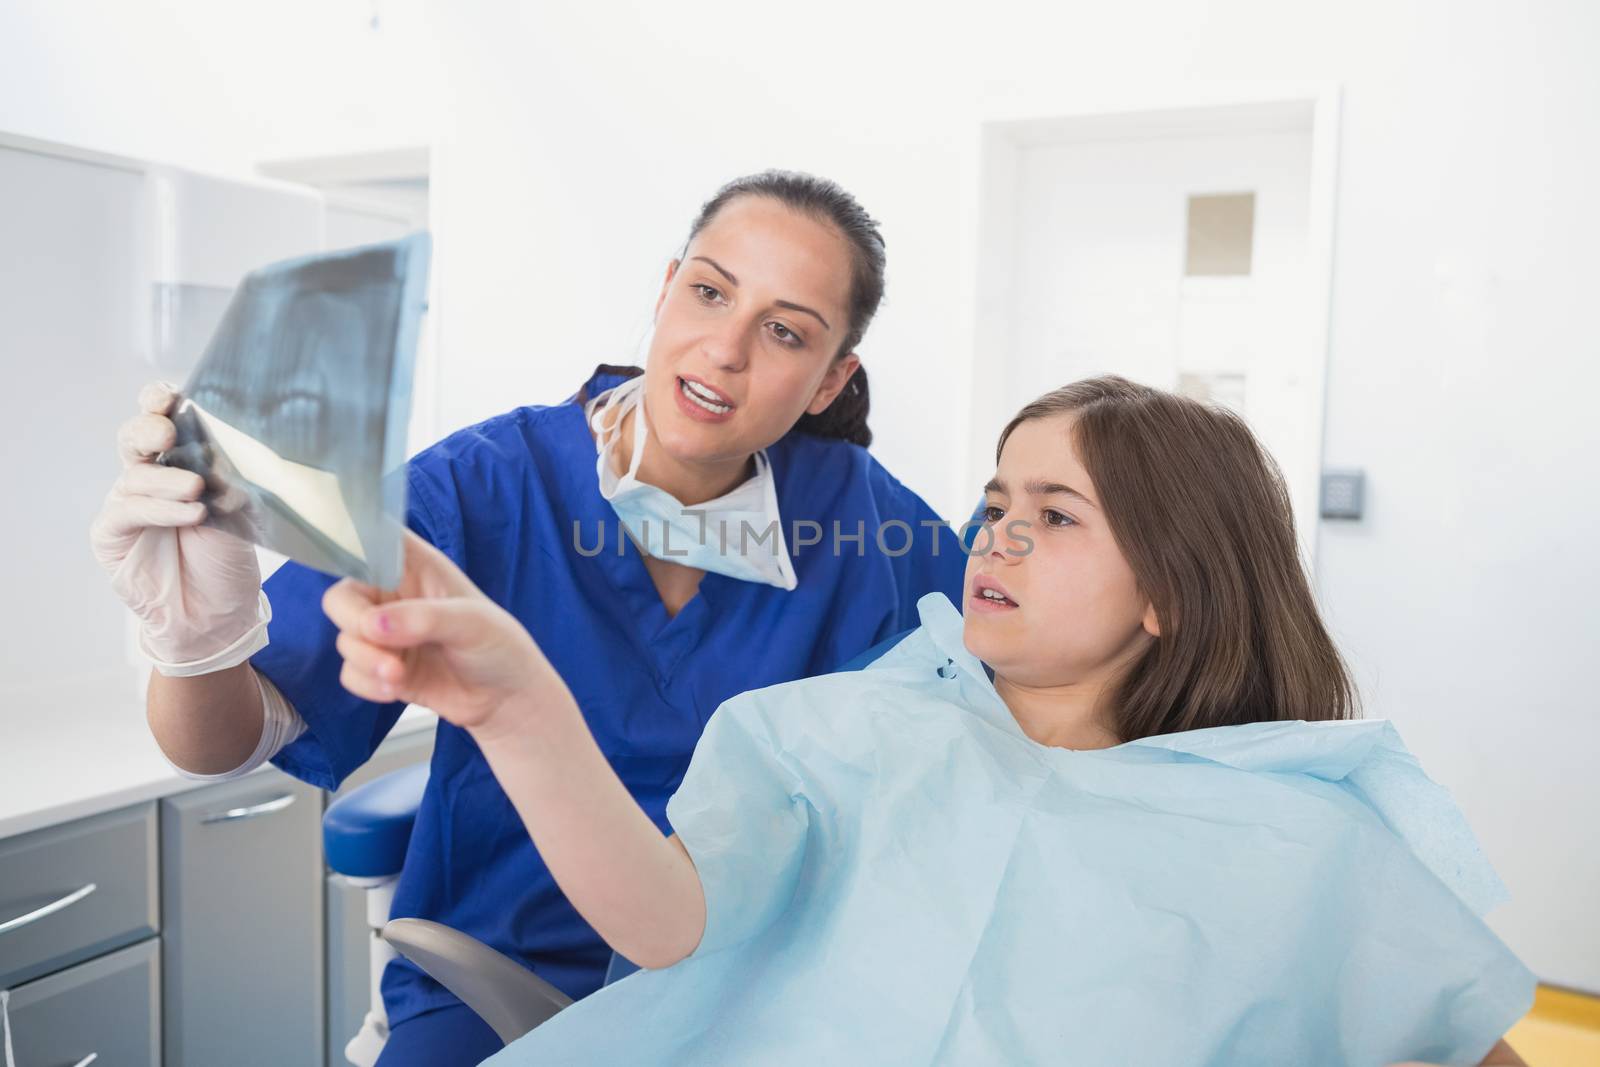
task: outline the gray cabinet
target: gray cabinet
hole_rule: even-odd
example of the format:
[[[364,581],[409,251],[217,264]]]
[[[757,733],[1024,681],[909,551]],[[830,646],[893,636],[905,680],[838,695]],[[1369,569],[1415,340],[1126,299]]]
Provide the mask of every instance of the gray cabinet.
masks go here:
[[[12,1043],[16,1062],[23,1067],[74,1067],[88,1062],[106,1067],[157,1067],[162,1063],[159,1002],[159,942],[148,940],[11,989],[9,1007]]]
[[[170,1067],[321,1064],[323,1048],[323,861],[318,843],[323,793],[274,770],[167,799],[161,802],[162,910],[168,920],[163,939],[164,1062]]]
[[[12,987],[113,949],[147,938],[158,932],[155,805],[149,803],[0,841],[0,988]]]
[[[329,795],[269,768],[243,778],[0,840],[0,989],[10,989],[9,1013],[18,1067],[76,1067],[92,1055],[96,1065],[343,1067],[343,1046],[358,1029],[371,997],[364,893],[326,871],[321,848],[321,818]],[[432,729],[390,738],[344,789],[431,757]]]

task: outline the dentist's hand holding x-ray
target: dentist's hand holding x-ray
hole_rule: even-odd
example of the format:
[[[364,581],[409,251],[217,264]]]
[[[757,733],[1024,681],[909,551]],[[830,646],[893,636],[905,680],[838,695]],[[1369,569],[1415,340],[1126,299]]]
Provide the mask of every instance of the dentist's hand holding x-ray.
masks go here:
[[[141,645],[164,675],[182,676],[213,672],[243,663],[266,642],[267,611],[255,549],[250,544],[203,523],[208,510],[200,498],[206,486],[197,473],[156,463],[156,457],[175,443],[176,427],[168,416],[179,395],[170,385],[150,384],[138,398],[142,413],[120,426],[117,443],[125,466],[90,530],[93,553],[110,574],[114,591],[140,620]]]
[[[179,396],[173,387],[155,382],[140,391],[140,413],[120,426],[117,445],[125,467],[90,528],[91,549],[110,575],[113,589],[139,620],[141,648],[154,662],[147,713],[152,729],[167,757],[193,777],[224,775],[257,754],[269,754],[302,728],[283,697],[249,667],[248,659],[266,645],[270,612],[253,546],[221,530],[203,525],[207,512],[202,478],[193,472],[156,463],[156,457],[175,443],[177,430],[169,415]]]

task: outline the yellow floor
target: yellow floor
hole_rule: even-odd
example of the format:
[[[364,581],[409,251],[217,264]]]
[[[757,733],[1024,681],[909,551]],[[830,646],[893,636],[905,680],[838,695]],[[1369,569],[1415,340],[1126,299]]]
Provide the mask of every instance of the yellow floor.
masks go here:
[[[1533,1008],[1508,1034],[1507,1040],[1531,1067],[1600,1067],[1600,998],[1540,985],[1537,991]]]

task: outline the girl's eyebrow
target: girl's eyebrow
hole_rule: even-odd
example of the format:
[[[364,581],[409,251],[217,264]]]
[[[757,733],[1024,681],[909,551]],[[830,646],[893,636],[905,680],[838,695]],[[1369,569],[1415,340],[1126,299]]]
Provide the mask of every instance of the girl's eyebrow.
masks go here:
[[[1098,506],[1084,494],[1064,484],[1037,479],[1030,479],[1023,484],[1024,494],[1037,496],[1066,495],[1081,501],[1085,504],[1098,510]],[[1009,496],[1009,491],[1004,482],[997,477],[991,479],[984,487],[984,492],[995,492]]]
[[[819,321],[825,329],[831,331],[831,326],[823,316],[813,309],[803,305],[784,300],[780,300],[773,302],[778,306],[786,309],[811,315]],[[739,284],[738,279],[721,265],[711,258],[701,255],[695,255],[690,260],[700,261],[707,264],[720,274],[733,286],[737,288]]]

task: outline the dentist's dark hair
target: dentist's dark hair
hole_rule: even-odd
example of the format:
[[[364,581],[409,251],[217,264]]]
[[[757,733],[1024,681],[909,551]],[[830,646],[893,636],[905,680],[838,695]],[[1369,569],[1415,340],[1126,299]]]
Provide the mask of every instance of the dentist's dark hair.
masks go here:
[[[1075,383],[1045,395],[1022,409],[1000,435],[996,462],[1013,430],[1027,421],[1071,414],[1071,444],[1099,494],[1101,512],[1158,620],[1160,636],[1151,640],[1114,686],[1108,709],[1121,741],[1189,730],[1262,721],[1347,719],[1357,715],[1356,693],[1349,672],[1321,619],[1300,558],[1287,488],[1278,467],[1241,418],[1227,410],[1108,375]]]
[[[835,229],[851,248],[851,282],[848,300],[848,329],[833,358],[840,360],[855,351],[880,306],[885,290],[886,249],[879,225],[850,193],[833,181],[805,173],[775,169],[731,180],[704,204],[692,224],[681,255],[687,252],[688,245],[727,205],[743,197],[757,196],[769,198]],[[860,366],[830,406],[816,415],[804,414],[795,428],[821,437],[841,439],[866,447],[873,438],[866,422],[871,404],[866,369]]]

